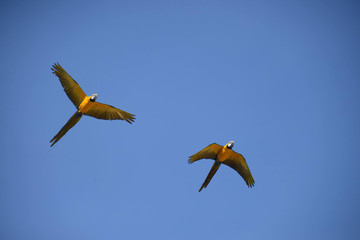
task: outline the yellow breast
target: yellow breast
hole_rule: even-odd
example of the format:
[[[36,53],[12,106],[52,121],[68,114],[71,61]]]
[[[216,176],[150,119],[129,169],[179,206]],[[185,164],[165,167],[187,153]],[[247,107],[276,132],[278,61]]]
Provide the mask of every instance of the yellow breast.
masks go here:
[[[79,107],[78,111],[82,113],[86,113],[91,107],[92,103],[90,100],[91,97],[89,96],[87,96],[82,102]]]
[[[225,161],[231,154],[232,150],[227,148],[226,145],[225,145],[219,153],[218,156],[218,160],[221,162]]]

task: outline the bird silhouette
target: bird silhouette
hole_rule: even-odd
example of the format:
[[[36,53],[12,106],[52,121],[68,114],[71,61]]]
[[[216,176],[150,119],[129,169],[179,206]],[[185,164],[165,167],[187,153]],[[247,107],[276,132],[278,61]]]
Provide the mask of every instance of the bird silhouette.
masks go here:
[[[234,141],[231,141],[226,144],[227,145],[221,146],[215,143],[209,145],[197,153],[189,157],[188,162],[191,164],[198,160],[205,159],[211,159],[215,160],[215,161],[211,169],[204,182],[199,190],[199,192],[209,184],[212,178],[222,163],[232,168],[238,172],[242,177],[245,181],[248,187],[253,187],[255,182],[248,166],[246,162],[244,157],[240,154],[232,150],[234,145]]]
[[[87,96],[76,81],[57,63],[52,66],[52,70],[54,74],[58,77],[64,90],[68,97],[73,103],[77,109],[77,110],[73,115],[63,127],[50,141],[51,147],[63,137],[81,118],[84,114],[88,116],[94,117],[98,119],[111,120],[124,120],[131,124],[135,119],[135,115],[106,104],[95,102],[98,95],[95,93],[90,96]]]

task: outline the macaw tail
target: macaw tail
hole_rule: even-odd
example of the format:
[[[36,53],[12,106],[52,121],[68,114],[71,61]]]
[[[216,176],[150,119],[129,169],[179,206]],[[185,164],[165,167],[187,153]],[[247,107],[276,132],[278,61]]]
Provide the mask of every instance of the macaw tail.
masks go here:
[[[75,113],[68,121],[58,133],[51,139],[50,144],[52,141],[51,147],[63,137],[67,132],[68,131],[81,119],[82,115],[82,113],[76,112]]]
[[[216,172],[219,168],[221,164],[221,162],[219,161],[215,161],[215,162],[212,167],[209,173],[204,182],[199,190],[199,192],[204,188],[206,188],[209,183]]]

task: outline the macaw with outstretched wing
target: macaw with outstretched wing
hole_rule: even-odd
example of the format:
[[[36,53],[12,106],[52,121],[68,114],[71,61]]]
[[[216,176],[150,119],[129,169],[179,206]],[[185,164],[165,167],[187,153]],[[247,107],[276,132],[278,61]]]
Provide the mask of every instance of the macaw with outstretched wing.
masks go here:
[[[98,95],[95,93],[90,96],[87,96],[76,81],[58,64],[54,64],[52,69],[54,74],[58,77],[63,87],[65,92],[69,98],[73,103],[77,109],[77,110],[74,114],[57,134],[50,140],[51,147],[63,137],[81,118],[83,114],[94,117],[99,119],[110,120],[124,120],[131,124],[135,119],[135,115],[106,104],[95,102]]]
[[[216,160],[212,167],[209,173],[204,182],[199,190],[199,192],[204,188],[206,188],[209,183],[216,172],[219,168],[222,163],[232,168],[238,172],[245,181],[248,187],[253,187],[255,182],[248,166],[246,162],[244,157],[240,154],[232,150],[235,141],[231,141],[224,146],[221,146],[215,143],[209,145],[197,153],[189,157],[188,163],[192,163],[202,159],[211,159]]]

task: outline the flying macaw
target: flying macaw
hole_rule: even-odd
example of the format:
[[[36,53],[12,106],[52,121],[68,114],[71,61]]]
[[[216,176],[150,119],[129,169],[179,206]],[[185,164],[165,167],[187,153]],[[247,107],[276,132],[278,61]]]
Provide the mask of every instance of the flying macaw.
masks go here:
[[[50,144],[52,141],[51,147],[63,137],[81,118],[83,114],[94,117],[99,119],[110,120],[115,120],[117,119],[124,120],[131,124],[135,120],[135,115],[106,104],[100,103],[95,101],[98,95],[95,93],[90,96],[87,96],[75,80],[57,63],[53,65],[52,71],[59,79],[63,87],[65,92],[69,98],[73,103],[77,109],[75,113],[68,121],[58,133],[51,139]]]
[[[204,188],[206,188],[209,183],[216,172],[222,163],[232,168],[238,172],[242,177],[245,181],[248,187],[253,187],[255,182],[253,178],[249,168],[246,162],[244,157],[240,154],[232,150],[234,145],[234,141],[229,141],[225,146],[221,146],[215,143],[209,145],[197,153],[189,157],[188,162],[191,164],[196,161],[203,159],[211,159],[216,160],[212,167],[209,173],[204,182],[199,190],[199,192]]]

